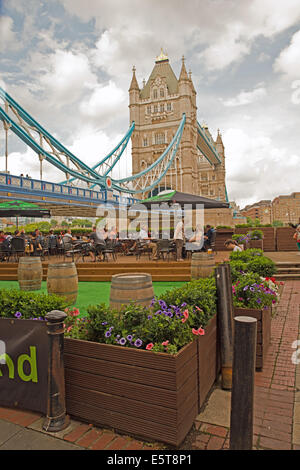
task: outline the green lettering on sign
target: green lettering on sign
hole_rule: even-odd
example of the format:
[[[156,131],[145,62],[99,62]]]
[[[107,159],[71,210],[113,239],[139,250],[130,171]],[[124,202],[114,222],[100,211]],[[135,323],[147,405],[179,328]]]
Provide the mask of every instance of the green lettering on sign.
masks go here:
[[[14,379],[14,365],[12,360],[8,354],[5,353],[0,355],[0,361],[4,360],[4,362],[8,367],[9,373],[9,377],[10,379]],[[3,375],[0,369],[0,377]]]
[[[30,356],[26,354],[23,354],[19,356],[18,361],[18,373],[20,378],[24,381],[28,381],[37,382],[38,380],[37,373],[36,352],[36,347],[34,346],[30,346]],[[29,362],[31,367],[31,371],[29,375],[26,375],[24,372],[23,365],[25,361]]]

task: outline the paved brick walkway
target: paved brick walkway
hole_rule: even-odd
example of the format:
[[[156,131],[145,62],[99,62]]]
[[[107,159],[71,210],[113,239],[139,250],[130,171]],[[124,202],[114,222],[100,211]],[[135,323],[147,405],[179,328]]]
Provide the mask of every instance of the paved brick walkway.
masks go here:
[[[272,320],[271,341],[264,367],[263,372],[256,372],[255,383],[254,440],[254,449],[300,450],[300,366],[292,363],[292,354],[297,350],[292,348],[292,343],[299,338],[300,281],[291,281],[286,283],[281,300],[276,313]],[[87,424],[72,420],[66,430],[56,433],[46,433],[41,429],[45,418],[36,413],[22,411],[14,409],[0,408],[0,432],[2,422],[9,422],[21,426],[34,433],[44,434],[84,449],[99,450],[144,450],[165,449],[169,447],[159,443],[147,443],[128,436],[119,435],[111,430],[103,429]],[[219,426],[196,419],[194,427],[180,449],[213,450],[229,449],[229,426]],[[300,341],[298,358],[300,359]]]
[[[262,372],[256,372],[255,380],[254,437],[253,441],[254,449],[291,450],[300,450],[300,390],[300,366],[292,363],[292,354],[297,350],[292,348],[293,342],[297,340],[299,336],[300,283],[300,281],[289,281],[285,285],[281,300],[275,315],[272,320],[271,333],[271,342]],[[193,443],[193,449],[227,449],[229,445],[229,427],[216,426],[196,420],[196,427],[198,431]]]

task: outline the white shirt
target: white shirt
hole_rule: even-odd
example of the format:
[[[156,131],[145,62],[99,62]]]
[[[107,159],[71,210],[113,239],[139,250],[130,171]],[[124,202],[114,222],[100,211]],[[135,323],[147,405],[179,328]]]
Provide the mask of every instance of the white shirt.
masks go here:
[[[174,239],[177,240],[175,239],[183,240],[183,225],[182,221],[178,223],[176,227],[174,235]]]
[[[236,246],[235,246],[233,250],[233,251],[237,252],[238,250],[239,252],[244,251],[240,248],[242,247]]]

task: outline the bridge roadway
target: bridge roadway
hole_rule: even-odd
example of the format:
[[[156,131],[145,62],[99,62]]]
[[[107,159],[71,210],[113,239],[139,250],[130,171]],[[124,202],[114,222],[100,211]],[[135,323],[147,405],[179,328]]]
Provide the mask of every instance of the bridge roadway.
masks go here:
[[[97,208],[101,203],[111,203],[114,205],[125,204],[132,205],[139,200],[129,197],[121,197],[108,190],[96,191],[98,190],[87,189],[38,180],[21,176],[12,175],[5,173],[0,173],[0,201],[11,200],[15,199],[29,201],[37,204],[41,207],[51,210],[52,216],[68,216],[95,217]]]

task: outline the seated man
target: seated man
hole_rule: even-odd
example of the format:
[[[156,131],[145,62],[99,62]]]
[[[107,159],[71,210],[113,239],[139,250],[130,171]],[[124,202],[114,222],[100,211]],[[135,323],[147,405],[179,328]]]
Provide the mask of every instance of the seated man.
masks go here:
[[[151,249],[152,255],[152,259],[154,260],[158,260],[158,247],[157,243],[154,243],[149,236],[145,226],[142,226],[140,230],[138,240],[145,244]],[[136,241],[132,247],[131,247],[129,251],[133,251],[136,249],[137,243]]]
[[[98,231],[97,233],[96,226],[93,226],[92,232],[89,234],[89,238],[92,244],[90,254],[92,258],[92,261],[96,262],[96,257],[101,255],[101,253],[105,247],[105,239],[107,238],[106,233],[108,232],[102,231]]]
[[[204,236],[204,248],[207,252],[207,249],[211,248],[212,239],[214,234],[214,230],[210,225],[206,225]]]

